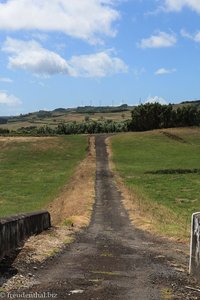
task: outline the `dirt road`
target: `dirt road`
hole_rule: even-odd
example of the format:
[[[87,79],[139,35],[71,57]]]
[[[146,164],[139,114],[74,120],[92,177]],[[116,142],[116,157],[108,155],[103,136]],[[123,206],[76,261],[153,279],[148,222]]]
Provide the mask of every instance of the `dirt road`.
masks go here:
[[[25,292],[49,293],[58,294],[56,299],[87,300],[137,300],[184,299],[198,299],[195,294],[185,288],[188,283],[188,279],[187,275],[184,271],[187,266],[188,259],[182,251],[182,246],[178,246],[174,243],[162,239],[156,238],[133,227],[130,222],[127,213],[122,205],[120,192],[117,189],[108,165],[108,156],[106,151],[105,136],[96,136],[96,143],[97,164],[96,179],[96,201],[90,226],[82,233],[78,235],[75,242],[67,247],[65,251],[46,264],[34,271],[39,284]]]

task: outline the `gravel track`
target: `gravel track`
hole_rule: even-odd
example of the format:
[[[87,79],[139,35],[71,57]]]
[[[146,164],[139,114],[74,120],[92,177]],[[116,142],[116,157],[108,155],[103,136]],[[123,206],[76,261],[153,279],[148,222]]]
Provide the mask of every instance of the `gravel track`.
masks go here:
[[[188,257],[184,254],[184,246],[151,235],[133,227],[122,204],[122,197],[116,186],[112,173],[109,169],[108,158],[105,141],[107,135],[96,135],[96,200],[91,221],[90,226],[76,237],[76,241],[69,246],[60,254],[53,259],[46,262],[43,266],[33,271],[38,284],[24,291],[27,293],[35,292],[57,294],[56,299],[87,300],[145,300],[178,299],[184,300],[199,299],[195,293],[186,289],[185,286],[191,283],[188,278],[186,271],[188,261]]]

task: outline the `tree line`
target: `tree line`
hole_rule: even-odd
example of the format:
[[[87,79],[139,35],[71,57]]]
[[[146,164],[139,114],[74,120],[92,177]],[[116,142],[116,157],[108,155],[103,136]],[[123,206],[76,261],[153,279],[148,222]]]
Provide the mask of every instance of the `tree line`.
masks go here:
[[[112,120],[99,121],[89,120],[88,121],[84,121],[80,123],[75,122],[61,123],[57,126],[53,128],[47,125],[46,126],[36,127],[37,126],[21,127],[16,130],[0,129],[0,134],[3,135],[24,135],[45,136],[58,135],[81,134],[88,134],[105,133],[122,132],[126,132],[130,130],[130,121],[117,122]]]
[[[147,103],[149,104],[140,105],[136,107],[132,110],[132,116],[130,120],[126,120],[118,122],[111,120],[101,120],[97,121],[91,120],[86,118],[83,122],[79,123],[75,121],[66,123],[61,123],[56,127],[45,126],[37,127],[36,126],[22,127],[14,131],[13,130],[5,129],[0,128],[0,135],[37,135],[42,136],[57,135],[80,134],[112,133],[117,132],[139,131],[143,131],[155,129],[168,128],[175,127],[198,126],[200,125],[200,111],[197,106],[191,105],[179,107],[176,110],[171,104],[167,105],[162,105],[158,103]]]
[[[130,129],[134,131],[143,131],[162,128],[180,127],[193,126],[200,126],[200,111],[197,106],[191,105],[179,107],[175,110],[172,104],[166,105],[162,105],[158,103],[146,103],[148,104],[138,106],[134,108],[132,112],[131,127]]]

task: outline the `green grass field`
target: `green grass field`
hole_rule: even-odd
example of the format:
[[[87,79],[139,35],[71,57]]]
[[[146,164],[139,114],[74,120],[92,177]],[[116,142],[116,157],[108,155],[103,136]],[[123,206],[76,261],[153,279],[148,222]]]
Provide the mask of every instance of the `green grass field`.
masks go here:
[[[68,136],[66,137],[40,138],[20,138],[0,138],[0,217],[18,213],[36,211],[46,207],[50,201],[54,200],[61,189],[69,180],[79,162],[85,157],[87,146],[87,137],[81,136]]]
[[[190,226],[190,220],[192,212],[200,211],[200,129],[175,129],[163,130],[168,133],[166,135],[159,131],[155,131],[140,133],[131,133],[114,136],[111,141],[112,142],[113,160],[117,170],[130,191],[135,197],[137,204],[149,216],[150,214],[156,222],[157,230],[170,236],[184,238],[188,237]],[[156,174],[158,170],[163,174]],[[171,174],[166,173],[171,172]]]

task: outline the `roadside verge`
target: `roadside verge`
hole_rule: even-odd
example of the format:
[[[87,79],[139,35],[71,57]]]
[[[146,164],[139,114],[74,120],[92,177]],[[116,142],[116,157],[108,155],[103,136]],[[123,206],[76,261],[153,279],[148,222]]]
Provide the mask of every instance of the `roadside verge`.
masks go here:
[[[17,263],[20,267],[20,261],[22,264],[27,263],[41,263],[47,258],[56,254],[67,244],[73,241],[73,234],[78,231],[89,225],[91,215],[95,196],[95,172],[96,168],[95,139],[94,137],[88,137],[88,148],[86,157],[79,165],[71,178],[69,183],[63,188],[60,194],[46,209],[50,212],[53,226],[51,229],[39,235],[34,236],[27,240],[17,259]]]
[[[156,203],[152,201],[148,201],[144,198],[139,197],[136,192],[128,187],[123,180],[123,179],[117,171],[114,163],[112,158],[113,156],[111,142],[111,137],[106,139],[107,151],[109,155],[109,166],[112,172],[117,185],[121,193],[122,193],[123,203],[124,206],[128,212],[130,220],[134,226],[142,230],[144,230],[155,235],[169,239],[178,242],[188,243],[189,241],[187,234],[187,227],[182,228],[183,233],[179,231],[180,226],[176,228],[174,225],[178,222],[177,216],[170,210],[166,207]]]
[[[11,267],[17,270],[17,274],[8,278],[6,276],[1,278],[0,286],[2,291],[16,290],[25,287],[30,287],[37,283],[34,273],[39,268],[43,268],[48,259],[52,259],[56,255],[60,253],[64,249],[66,245],[74,241],[74,234],[88,226],[90,222],[95,196],[95,182],[96,160],[95,137],[90,136],[88,139],[88,146],[86,158],[79,164],[71,178],[69,183],[63,188],[60,194],[46,209],[50,212],[52,220],[52,228],[38,235],[30,237],[24,244]]]

